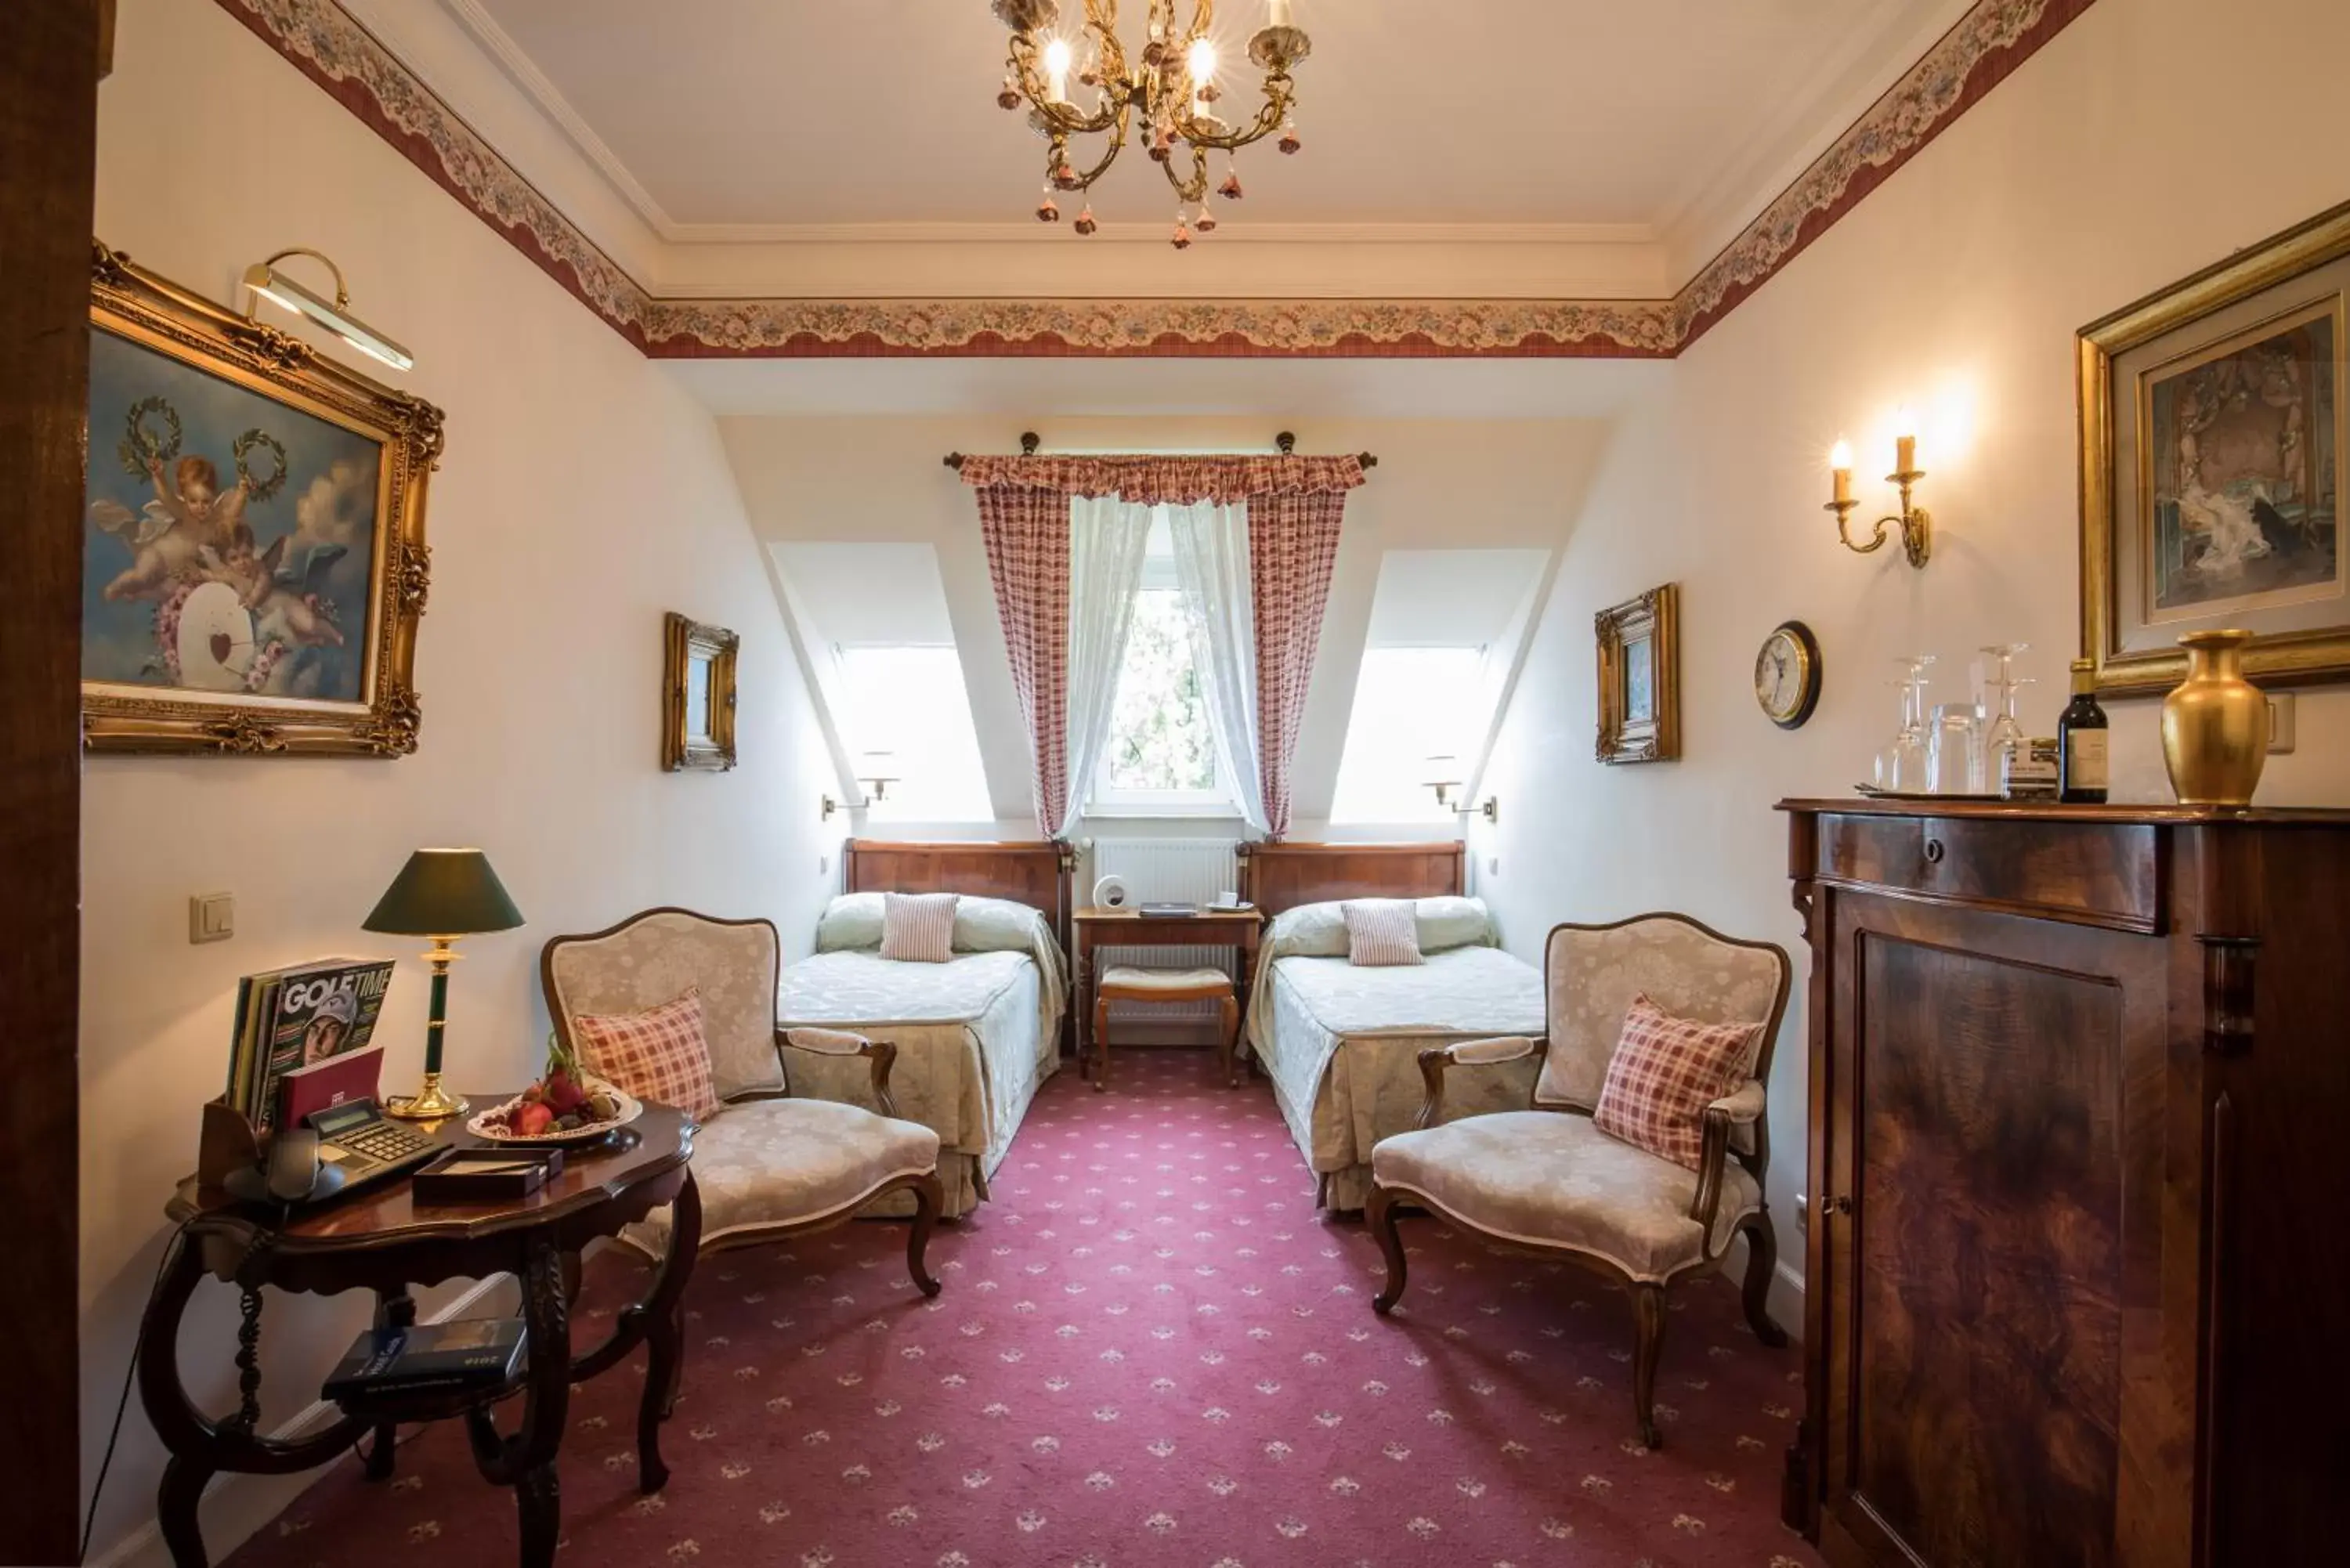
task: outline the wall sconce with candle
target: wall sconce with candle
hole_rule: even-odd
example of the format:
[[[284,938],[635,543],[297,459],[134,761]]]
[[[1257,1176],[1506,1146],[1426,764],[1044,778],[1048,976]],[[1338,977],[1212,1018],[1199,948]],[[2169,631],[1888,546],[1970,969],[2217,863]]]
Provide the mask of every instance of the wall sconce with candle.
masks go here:
[[[1830,456],[1834,498],[1824,507],[1836,514],[1839,537],[1848,549],[1864,554],[1874,552],[1886,543],[1888,528],[1898,526],[1907,559],[1914,568],[1923,568],[1931,555],[1931,519],[1925,508],[1912,504],[1913,486],[1926,475],[1916,465],[1916,430],[1913,417],[1906,410],[1898,417],[1896,471],[1886,478],[1898,488],[1899,513],[1879,518],[1867,543],[1856,543],[1848,531],[1849,514],[1858,504],[1852,493],[1853,456],[1849,442],[1839,438]]]

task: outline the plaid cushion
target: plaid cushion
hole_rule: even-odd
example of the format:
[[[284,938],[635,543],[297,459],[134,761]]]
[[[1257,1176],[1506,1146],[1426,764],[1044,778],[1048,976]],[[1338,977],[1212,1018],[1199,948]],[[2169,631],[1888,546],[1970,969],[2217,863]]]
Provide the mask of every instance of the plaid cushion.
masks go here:
[[[1417,966],[1424,961],[1419,946],[1415,903],[1408,899],[1359,899],[1342,902],[1341,909],[1349,940],[1348,962],[1357,966]]]
[[[886,960],[941,963],[950,961],[958,894],[949,893],[912,895],[884,893],[883,930],[879,956]]]
[[[1641,993],[1628,1010],[1594,1112],[1595,1125],[1602,1131],[1692,1170],[1700,1168],[1703,1144],[1702,1114],[1706,1105],[1732,1092],[1742,1081],[1757,1043],[1762,1024],[1714,1024],[1673,1017]]]
[[[634,1014],[600,1016],[581,1014],[573,1018],[574,1038],[585,1068],[639,1099],[671,1105],[700,1121],[715,1115],[723,1106],[715,1092],[704,1032],[702,1004],[697,987],[671,1001]]]

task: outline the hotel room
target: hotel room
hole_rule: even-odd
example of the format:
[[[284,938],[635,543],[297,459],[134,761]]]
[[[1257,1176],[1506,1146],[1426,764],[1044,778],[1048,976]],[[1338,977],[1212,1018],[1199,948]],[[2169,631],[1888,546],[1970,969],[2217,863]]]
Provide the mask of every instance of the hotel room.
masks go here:
[[[2350,991],[2350,592],[2338,484],[2350,421],[2350,9],[2336,0],[881,0],[857,7],[701,0],[19,0],[0,10],[0,452],[25,589],[0,624],[8,901],[0,1152],[18,1368],[0,1413],[0,1562],[130,1568],[758,1561],[820,1568],[1678,1564],[2265,1568],[2332,1560],[2350,1246],[2333,1217]]]

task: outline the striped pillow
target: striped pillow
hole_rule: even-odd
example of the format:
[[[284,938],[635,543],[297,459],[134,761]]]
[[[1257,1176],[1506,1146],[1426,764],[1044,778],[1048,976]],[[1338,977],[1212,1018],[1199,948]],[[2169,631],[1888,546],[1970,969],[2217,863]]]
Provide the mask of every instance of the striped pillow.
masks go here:
[[[1597,1129],[1692,1170],[1700,1168],[1703,1145],[1702,1116],[1706,1106],[1739,1087],[1753,1057],[1762,1024],[1710,1024],[1667,1014],[1643,993],[1630,1006],[1593,1114]]]
[[[958,895],[948,893],[912,895],[888,893],[884,895],[883,925],[879,956],[885,960],[936,963],[944,963],[951,958],[951,945]]]
[[[1348,937],[1348,959],[1351,965],[1369,967],[1420,965],[1424,961],[1419,945],[1415,903],[1408,899],[1363,899],[1344,901],[1341,908]]]
[[[677,1107],[701,1122],[723,1108],[714,1088],[704,1032],[702,1005],[697,987],[672,1001],[635,1014],[601,1016],[582,1014],[573,1017],[574,1036],[583,1065],[588,1071],[641,1100],[658,1102]]]

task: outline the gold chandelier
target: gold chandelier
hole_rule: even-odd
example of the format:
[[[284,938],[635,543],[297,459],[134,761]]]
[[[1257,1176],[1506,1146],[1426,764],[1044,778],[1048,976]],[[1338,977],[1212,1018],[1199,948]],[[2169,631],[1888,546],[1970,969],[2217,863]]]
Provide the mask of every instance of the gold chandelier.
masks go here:
[[[1139,125],[1151,159],[1159,164],[1180,200],[1171,242],[1180,250],[1218,225],[1208,203],[1211,152],[1231,153],[1279,131],[1278,149],[1293,154],[1302,146],[1294,119],[1291,67],[1310,55],[1311,40],[1293,21],[1291,0],[1270,0],[1268,23],[1250,39],[1249,58],[1263,71],[1263,102],[1252,118],[1235,126],[1211,110],[1223,95],[1218,81],[1212,0],[1193,0],[1190,26],[1177,27],[1177,0],[1148,0],[1148,40],[1131,67],[1118,35],[1117,0],[1084,0],[1085,22],[1076,40],[1053,32],[1061,16],[1058,0],[993,0],[993,14],[1012,30],[1007,71],[997,101],[1007,111],[1029,105],[1028,121],[1048,143],[1045,193],[1035,216],[1049,223],[1061,216],[1054,192],[1088,192],[1114,162]],[[1071,157],[1072,138],[1105,136],[1098,161],[1081,170]],[[1227,200],[1239,200],[1243,192],[1235,170],[1229,169],[1215,193]],[[1097,227],[1088,199],[1072,225],[1083,236]],[[1081,108],[1070,97],[1071,80],[1095,92],[1091,109]]]

